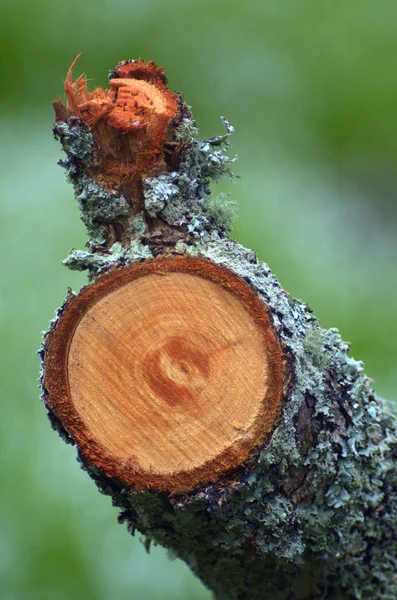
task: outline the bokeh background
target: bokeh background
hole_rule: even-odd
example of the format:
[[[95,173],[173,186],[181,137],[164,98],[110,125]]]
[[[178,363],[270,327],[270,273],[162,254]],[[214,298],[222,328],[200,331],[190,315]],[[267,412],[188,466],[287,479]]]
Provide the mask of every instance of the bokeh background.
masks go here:
[[[75,74],[85,71],[94,84],[106,85],[108,71],[121,59],[142,57],[166,66],[171,88],[182,92],[192,106],[202,137],[223,132],[219,116],[224,114],[235,126],[232,151],[240,156],[235,168],[240,180],[220,188],[232,194],[240,206],[234,236],[268,262],[287,290],[310,304],[324,327],[338,326],[344,338],[352,342],[352,355],[363,360],[381,395],[394,399],[397,388],[397,267],[397,206],[396,201],[397,113],[397,5],[394,0],[299,0],[70,0],[63,2],[44,0],[4,0],[0,7],[0,127],[1,265],[0,294],[1,343],[0,450],[0,589],[3,600],[208,600],[210,595],[179,561],[170,562],[162,548],[152,548],[149,557],[141,543],[116,522],[117,512],[76,464],[74,449],[63,444],[49,427],[36,385],[39,365],[35,352],[55,308],[62,303],[68,285],[77,290],[85,281],[85,275],[67,271],[60,263],[71,247],[84,248],[85,235],[71,189],[56,162],[61,156],[60,146],[51,138],[52,102],[62,92],[62,81],[77,52],[83,53]]]

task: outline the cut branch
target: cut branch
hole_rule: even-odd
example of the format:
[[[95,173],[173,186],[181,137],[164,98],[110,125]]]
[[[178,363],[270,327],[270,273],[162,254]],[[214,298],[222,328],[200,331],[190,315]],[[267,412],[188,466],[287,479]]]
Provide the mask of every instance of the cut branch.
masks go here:
[[[47,362],[44,377],[44,385],[48,393],[47,404],[76,442],[85,460],[100,469],[104,474],[138,490],[185,491],[217,479],[245,461],[268,439],[281,413],[283,362],[280,346],[269,320],[266,307],[252,289],[230,272],[207,261],[182,256],[171,258],[159,258],[113,271],[100,277],[76,296],[69,297],[59,318],[46,339]]]
[[[76,444],[82,464],[100,488],[122,509],[119,519],[182,558],[220,600],[314,600],[395,599],[397,595],[397,421],[384,402],[376,396],[361,364],[348,357],[348,348],[335,329],[323,331],[307,306],[290,297],[256,255],[227,237],[233,210],[231,202],[210,196],[209,181],[230,174],[230,160],[223,150],[233,129],[226,120],[227,134],[197,142],[194,123],[181,97],[167,90],[164,72],[152,63],[124,61],[111,74],[109,90],[88,91],[83,76],[74,81],[70,69],[65,82],[67,105],[57,101],[55,132],[66,152],[66,166],[90,237],[87,251],[73,250],[65,262],[71,268],[88,269],[91,282],[76,295],[70,293],[45,338],[43,348],[43,395],[52,424],[65,439]]]

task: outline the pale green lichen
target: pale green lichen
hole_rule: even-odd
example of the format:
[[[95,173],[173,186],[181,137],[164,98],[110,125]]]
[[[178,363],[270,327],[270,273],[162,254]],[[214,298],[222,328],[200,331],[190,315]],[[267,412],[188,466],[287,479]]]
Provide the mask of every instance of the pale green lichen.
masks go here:
[[[106,226],[128,216],[130,212],[130,207],[122,195],[107,190],[86,174],[87,168],[91,167],[93,163],[94,141],[93,137],[84,121],[73,116],[66,122],[57,122],[53,129],[54,137],[60,140],[66,153],[66,159],[59,162],[66,170],[68,179],[73,183],[76,199],[79,205],[81,218],[87,229],[92,244],[103,244],[106,240]]]
[[[110,248],[108,254],[100,254],[96,252],[84,251],[71,249],[68,256],[62,263],[72,270],[88,270],[90,277],[95,276],[107,269],[117,264],[127,263],[138,260],[153,258],[152,254],[149,247],[134,240],[129,247],[125,247],[118,243],[113,244]]]
[[[207,197],[204,203],[204,209],[209,218],[215,223],[220,224],[222,228],[230,232],[237,214],[237,210],[238,206],[236,201],[232,199],[226,193],[221,193],[218,195],[211,195]]]
[[[94,144],[93,137],[84,121],[72,116],[68,123],[64,122],[56,122],[53,129],[54,137],[60,140],[67,155],[66,161],[59,163],[68,170],[74,170],[74,166],[78,162],[88,165],[92,163]]]
[[[203,256],[232,270],[254,287],[268,305],[279,336],[291,364],[294,380],[285,391],[285,404],[282,419],[269,442],[245,471],[230,476],[231,487],[225,482],[214,484],[179,497],[110,489],[116,504],[122,506],[131,531],[137,529],[184,560],[214,593],[217,600],[361,600],[394,600],[397,596],[397,537],[394,529],[397,518],[397,444],[396,421],[386,404],[375,395],[361,363],[348,357],[348,344],[344,343],[335,328],[328,331],[321,329],[309,308],[288,296],[266,265],[256,260],[255,253],[230,240],[222,240],[187,248],[190,254]],[[103,481],[97,479],[98,485],[103,488]]]
[[[145,214],[132,217],[128,224],[132,245],[113,244],[105,251],[72,251],[66,262],[70,268],[87,268],[92,276],[113,265],[153,256],[144,240],[148,233],[148,217],[181,231],[181,239],[176,237],[172,251],[192,256],[199,255],[234,272],[255,289],[267,305],[291,372],[285,383],[282,418],[271,438],[253,460],[220,483],[212,483],[180,496],[142,492],[136,493],[88,466],[87,470],[104,493],[111,495],[115,504],[123,509],[121,520],[126,520],[130,531],[140,530],[149,544],[151,540],[168,548],[172,555],[182,558],[214,593],[217,600],[391,600],[397,599],[397,443],[396,420],[386,404],[376,396],[360,362],[348,357],[348,347],[335,329],[322,330],[308,306],[288,296],[265,263],[258,262],[255,253],[226,238],[232,224],[233,206],[225,197],[211,198],[209,187],[210,181],[229,174],[232,160],[222,150],[232,132],[231,126],[225,121],[226,135],[196,142],[194,122],[185,116],[176,134],[176,139],[186,141],[186,148],[178,170],[148,179],[143,183]],[[92,159],[92,144],[88,132],[74,121],[66,127],[58,124],[56,132],[68,150],[67,170],[75,187],[87,227],[99,244],[102,224],[128,215],[124,198],[105,191],[81,174],[80,166]],[[54,425],[63,433],[59,422]]]
[[[198,142],[198,149],[202,157],[202,175],[216,182],[225,177],[229,178],[232,182],[235,176],[229,167],[237,160],[237,157],[231,158],[227,155],[221,147],[222,145],[229,146],[228,140],[230,136],[234,131],[233,126],[223,117],[221,117],[222,121],[225,126],[227,131],[224,135],[217,136],[205,139]]]
[[[128,231],[131,237],[131,239],[140,239],[146,231],[146,223],[143,217],[144,216],[139,216],[132,218],[129,223],[129,227]]]
[[[122,195],[110,192],[91,179],[82,174],[75,182],[75,196],[80,208],[81,218],[86,226],[92,241],[97,241],[100,232],[104,225],[113,223],[120,219],[129,215],[130,211],[130,207],[125,199]]]
[[[183,142],[187,144],[193,142],[197,138],[198,132],[195,121],[190,116],[191,112],[190,107],[187,107],[187,113],[183,116],[181,121],[175,131],[175,140],[179,142]]]
[[[108,248],[117,240],[121,241],[125,249],[121,260],[132,260],[138,256],[146,257],[152,254],[152,245],[157,243],[150,229],[151,220],[156,219],[156,227],[161,229],[161,222],[168,228],[169,249],[186,242],[194,245],[197,240],[210,241],[226,235],[231,230],[236,211],[236,203],[225,194],[211,195],[210,181],[217,181],[222,177],[233,178],[230,168],[235,159],[228,156],[225,150],[229,145],[228,140],[234,128],[222,117],[226,130],[225,134],[199,141],[195,137],[197,133],[194,121],[186,114],[175,131],[175,139],[184,149],[178,169],[142,180],[143,208],[137,215],[123,195],[106,189],[95,181],[87,173],[94,168],[94,140],[85,123],[73,116],[66,122],[58,122],[54,128],[54,135],[61,140],[68,158],[60,163],[66,168],[68,178],[73,184],[82,219],[87,228],[90,238],[88,251],[73,251],[63,263],[73,269],[88,269],[91,277],[115,262]],[[181,233],[179,238],[175,233],[179,229]],[[130,246],[134,251],[128,252]]]
[[[174,227],[181,227],[185,225],[193,240],[205,237],[214,232],[218,235],[225,235],[231,230],[236,210],[236,204],[225,195],[220,195],[213,198],[210,189],[210,181],[217,181],[223,177],[234,179],[230,167],[236,159],[229,157],[221,146],[228,147],[228,138],[234,130],[227,121],[222,119],[227,131],[224,135],[198,141],[193,137],[196,132],[193,121],[185,117],[176,132],[176,139],[185,142],[186,146],[179,169],[156,177],[147,178],[143,183],[144,200],[146,210],[150,216],[162,217],[168,224]]]
[[[162,212],[171,199],[178,196],[179,192],[178,188],[175,184],[171,183],[168,175],[158,175],[160,176],[146,178],[143,182],[143,187],[145,208],[147,212],[151,217],[155,217]]]

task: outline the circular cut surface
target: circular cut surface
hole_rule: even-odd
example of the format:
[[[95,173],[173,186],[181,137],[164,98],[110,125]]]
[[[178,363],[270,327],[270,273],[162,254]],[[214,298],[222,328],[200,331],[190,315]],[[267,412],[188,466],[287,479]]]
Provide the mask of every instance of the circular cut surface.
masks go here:
[[[108,454],[122,462],[127,461],[140,471],[162,475],[183,471],[191,471],[216,458],[253,430],[268,390],[268,356],[262,332],[239,298],[211,280],[191,273],[169,272],[164,274],[149,273],[126,283],[99,299],[79,321],[71,341],[67,363],[68,382],[72,404],[89,432]]]

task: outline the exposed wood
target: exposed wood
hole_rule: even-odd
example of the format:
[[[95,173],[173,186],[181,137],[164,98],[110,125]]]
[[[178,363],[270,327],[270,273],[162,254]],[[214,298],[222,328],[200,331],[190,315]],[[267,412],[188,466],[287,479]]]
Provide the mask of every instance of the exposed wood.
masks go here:
[[[150,63],[122,61],[111,75],[111,90],[87,91],[85,78],[66,77],[67,107],[57,102],[55,132],[67,154],[64,163],[90,237],[86,251],[72,251],[65,264],[75,269],[87,269],[93,282],[75,295],[70,293],[46,335],[43,347],[43,396],[52,423],[63,438],[76,444],[82,465],[103,492],[122,510],[118,520],[168,549],[187,563],[218,600],[393,600],[397,599],[397,418],[374,392],[361,364],[348,356],[348,348],[335,329],[323,330],[307,305],[290,297],[265,264],[258,261],[254,253],[228,238],[231,205],[210,195],[209,182],[229,172],[230,161],[222,149],[233,129],[225,119],[226,135],[199,141],[194,138],[195,125],[179,94],[169,95],[163,70]]]
[[[54,103],[54,107],[57,121],[66,121],[72,114],[88,126],[94,141],[94,159],[87,173],[96,182],[112,192],[122,192],[136,214],[141,210],[141,195],[140,188],[142,179],[166,171],[170,162],[169,149],[163,146],[174,142],[175,127],[181,120],[187,110],[187,106],[182,102],[179,94],[169,91],[166,86],[167,80],[162,69],[151,62],[135,61],[124,61],[118,64],[112,73],[109,89],[96,88],[91,93],[88,89],[86,77],[82,75],[73,81],[73,72],[80,55],[78,55],[68,71],[65,81],[65,89],[67,100],[66,106],[59,100]],[[177,153],[178,144],[176,144],[173,153]]]
[[[67,302],[62,314],[46,340],[44,383],[49,395],[48,404],[83,452],[88,462],[136,489],[180,491],[214,481],[249,458],[271,433],[280,415],[284,363],[280,346],[269,320],[266,306],[249,286],[227,270],[200,259],[175,257],[148,261],[104,275]]]

